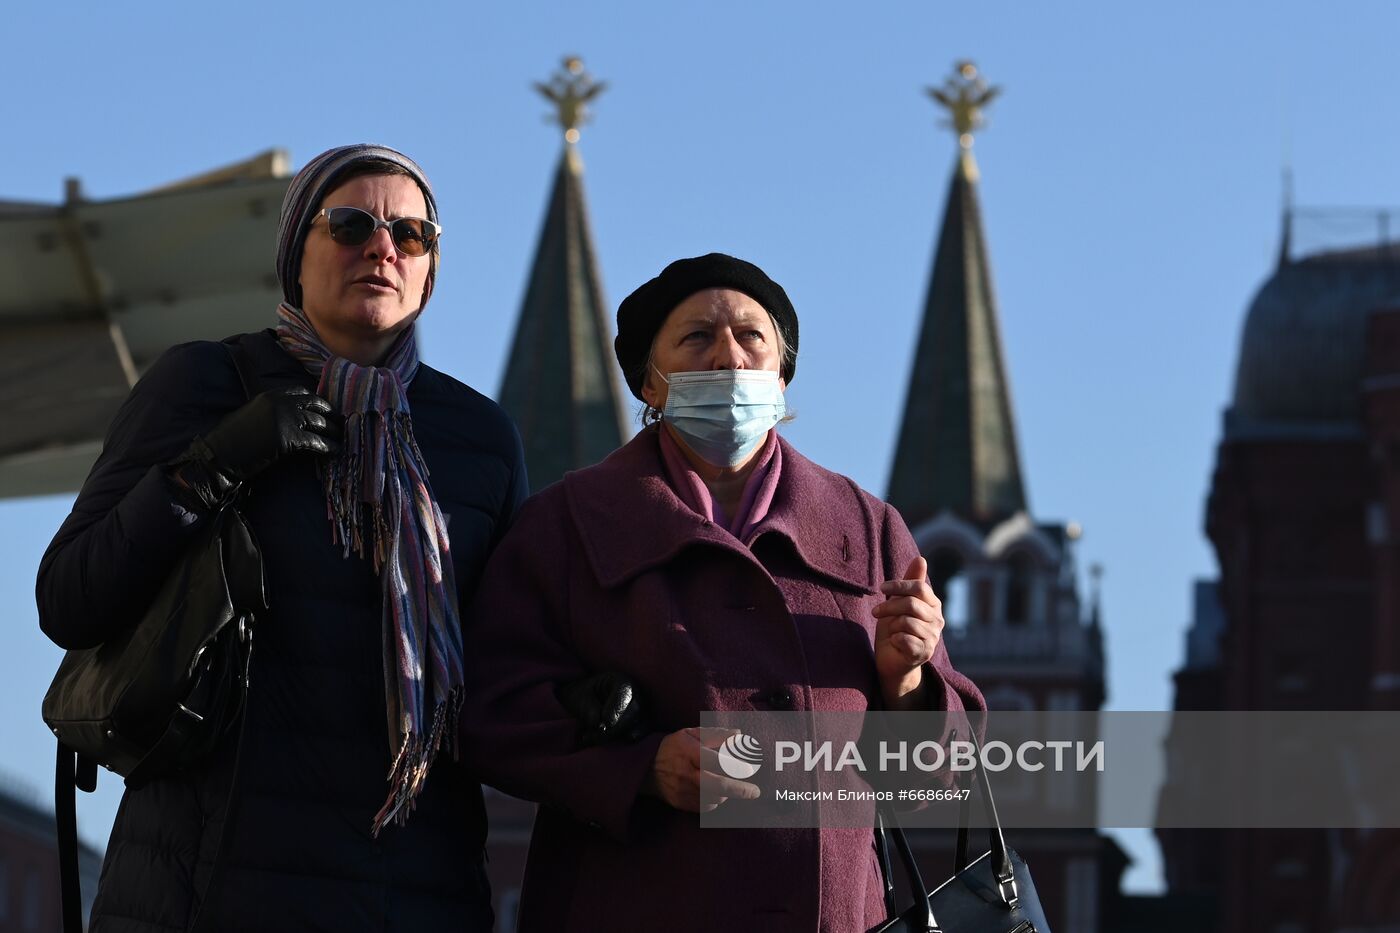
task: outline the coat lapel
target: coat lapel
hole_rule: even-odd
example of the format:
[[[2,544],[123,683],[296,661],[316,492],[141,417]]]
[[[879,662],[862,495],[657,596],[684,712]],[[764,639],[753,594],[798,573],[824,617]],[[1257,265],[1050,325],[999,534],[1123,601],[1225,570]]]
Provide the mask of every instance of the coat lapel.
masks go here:
[[[872,514],[867,498],[851,480],[817,465],[799,453],[780,435],[779,440],[782,450],[782,473],[769,512],[754,531],[755,538],[773,532],[787,539],[800,559],[810,570],[852,588],[869,593],[877,592],[881,574],[877,558],[879,550],[876,534],[878,523]]]
[[[670,562],[683,548],[699,544],[713,545],[748,556],[748,551],[723,529],[694,512],[679,499],[665,478],[656,427],[646,428],[596,466],[566,474],[563,481],[570,510],[597,579],[606,587],[613,587],[646,570]]]

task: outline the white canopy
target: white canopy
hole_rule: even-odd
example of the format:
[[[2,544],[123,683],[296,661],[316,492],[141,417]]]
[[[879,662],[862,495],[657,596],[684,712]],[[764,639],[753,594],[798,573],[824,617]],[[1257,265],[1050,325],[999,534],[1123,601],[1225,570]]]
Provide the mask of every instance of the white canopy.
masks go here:
[[[76,491],[99,453],[105,428],[136,378],[169,346],[194,339],[214,339],[271,325],[280,295],[274,272],[277,217],[289,180],[285,152],[276,151],[139,196],[102,201],[84,201],[71,180],[66,204],[57,205],[0,202],[0,498]]]

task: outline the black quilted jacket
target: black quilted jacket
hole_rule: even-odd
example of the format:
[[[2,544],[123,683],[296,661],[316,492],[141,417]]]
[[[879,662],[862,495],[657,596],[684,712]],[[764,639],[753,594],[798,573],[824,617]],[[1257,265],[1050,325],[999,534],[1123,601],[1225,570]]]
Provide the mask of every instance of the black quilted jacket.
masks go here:
[[[283,460],[256,479],[246,513],[264,553],[271,608],[256,628],[249,711],[241,758],[230,740],[206,767],[125,793],[108,847],[90,929],[96,933],[185,931],[207,892],[200,928],[204,930],[470,931],[491,929],[489,894],[482,863],[485,818],[479,784],[448,755],[440,756],[407,824],[371,837],[371,820],[386,798],[390,753],[385,711],[380,585],[369,563],[331,546],[325,499],[309,459]],[[227,347],[213,341],[176,346],[159,359],[132,391],[111,425],[102,454],[41,563],[36,594],[43,631],[64,648],[91,645],[138,616],[175,560],[191,528],[159,468],[246,399]],[[408,390],[415,433],[448,525],[460,602],[468,605],[488,554],[527,492],[518,432],[493,401],[424,364]],[[294,383],[315,389],[314,380],[264,332],[236,337],[258,377],[254,392]],[[236,759],[239,773],[227,851],[211,885],[210,876]]]

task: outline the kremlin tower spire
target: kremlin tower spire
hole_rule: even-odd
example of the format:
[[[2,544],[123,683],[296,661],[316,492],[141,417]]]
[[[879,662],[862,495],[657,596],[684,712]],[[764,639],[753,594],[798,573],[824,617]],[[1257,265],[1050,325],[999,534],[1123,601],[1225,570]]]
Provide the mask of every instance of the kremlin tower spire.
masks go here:
[[[551,118],[563,130],[564,142],[498,399],[520,428],[532,490],[537,490],[560,479],[565,472],[598,462],[624,441],[626,419],[585,201],[581,159],[578,152],[579,128],[589,121],[587,106],[607,87],[585,72],[581,58],[569,57],[548,83],[536,83],[535,88],[555,106]]]
[[[887,497],[913,527],[946,511],[985,529],[1027,509],[992,278],[977,193],[978,170],[972,153],[973,133],[982,124],[982,111],[1000,91],[986,84],[972,63],[963,61],[941,88],[928,88],[928,94],[949,111],[948,125],[957,133],[959,147],[938,242]]]

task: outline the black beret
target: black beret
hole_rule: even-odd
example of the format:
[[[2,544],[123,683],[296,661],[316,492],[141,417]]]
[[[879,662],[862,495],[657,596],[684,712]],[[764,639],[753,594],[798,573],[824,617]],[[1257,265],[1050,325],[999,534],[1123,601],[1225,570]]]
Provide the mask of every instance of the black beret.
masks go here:
[[[794,376],[799,333],[797,315],[785,291],[754,264],[719,252],[703,256],[678,260],[668,265],[659,275],[640,286],[620,304],[617,314],[617,335],[614,343],[615,353],[628,385],[634,396],[641,400],[646,364],[655,336],[672,310],[691,295],[710,288],[726,288],[741,292],[754,299],[772,315],[789,351],[781,367],[781,377],[790,384]]]

